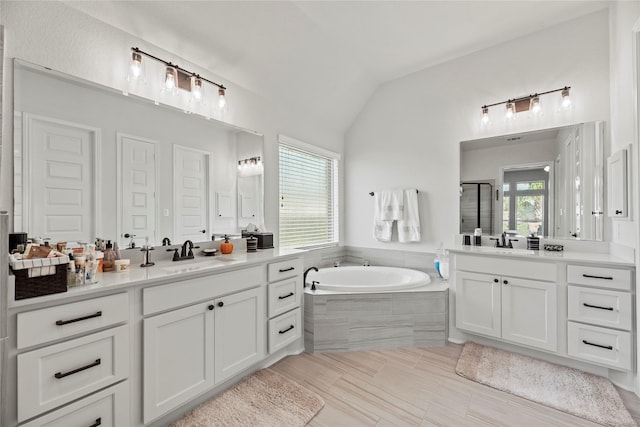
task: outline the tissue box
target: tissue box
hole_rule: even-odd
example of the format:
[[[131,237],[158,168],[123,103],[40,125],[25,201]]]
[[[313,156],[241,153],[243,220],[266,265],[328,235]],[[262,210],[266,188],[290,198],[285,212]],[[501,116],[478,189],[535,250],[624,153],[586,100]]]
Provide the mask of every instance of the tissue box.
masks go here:
[[[15,299],[17,300],[57,293],[67,292],[67,265],[70,259],[66,256],[51,258],[40,258],[19,260],[10,254],[9,263],[12,271],[15,277]]]
[[[268,249],[273,248],[273,233],[269,233],[265,232],[261,233],[255,232],[250,233],[245,231],[242,232],[242,237],[245,238],[249,237],[251,235],[258,239],[257,249]]]

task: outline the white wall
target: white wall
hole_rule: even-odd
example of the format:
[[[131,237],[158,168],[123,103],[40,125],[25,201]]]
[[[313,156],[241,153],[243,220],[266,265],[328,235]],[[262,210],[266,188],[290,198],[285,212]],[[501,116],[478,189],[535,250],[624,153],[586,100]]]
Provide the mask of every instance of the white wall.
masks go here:
[[[459,141],[598,120],[609,121],[609,43],[608,14],[606,10],[427,69],[383,85],[365,107],[346,135],[345,152],[346,209],[345,210],[346,245],[424,251],[434,251],[442,241],[449,245],[458,229],[459,207],[458,189],[459,169]],[[372,238],[373,201],[368,192],[393,187],[417,187],[421,192],[419,197],[423,242],[418,244],[381,243]],[[571,85],[575,108],[568,113],[558,114],[549,111],[540,119],[521,117],[509,125],[499,119],[486,129],[480,123],[481,105],[566,86]],[[541,99],[546,103],[556,102],[560,98],[547,95]]]
[[[297,111],[289,111],[282,109],[277,100],[266,99],[233,84],[233,76],[217,76],[179,56],[99,21],[56,1],[35,1],[24,2],[2,1],[0,19],[5,28],[5,102],[3,106],[3,140],[12,140],[12,85],[11,58],[16,57],[34,63],[47,66],[59,71],[122,90],[126,89],[125,78],[131,47],[136,46],[216,81],[222,82],[227,86],[230,109],[224,120],[231,124],[258,131],[265,135],[265,222],[268,229],[275,232],[278,228],[278,168],[277,133],[283,133],[336,152],[343,152],[343,135],[339,131],[316,125],[314,118],[302,115]],[[11,177],[7,168],[0,166],[0,209],[12,210]],[[7,153],[8,145],[3,145],[2,162],[10,161],[12,153]]]

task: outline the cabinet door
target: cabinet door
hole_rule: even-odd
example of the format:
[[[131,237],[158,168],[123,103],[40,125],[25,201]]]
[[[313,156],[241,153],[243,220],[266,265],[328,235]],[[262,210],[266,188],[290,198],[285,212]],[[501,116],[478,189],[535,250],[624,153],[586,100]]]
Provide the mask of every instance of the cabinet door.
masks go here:
[[[501,277],[502,293],[502,339],[547,350],[556,351],[557,347],[557,286],[553,283],[505,277]]]
[[[214,317],[213,304],[209,302],[198,304],[145,319],[143,323],[144,337],[143,360],[144,378],[143,382],[144,418],[145,424],[194,397],[214,385]]]
[[[608,217],[623,218],[628,217],[627,194],[627,162],[626,149],[622,149],[610,156],[607,161],[608,165]]]
[[[500,311],[501,297],[501,284],[498,276],[457,271],[456,276],[456,328],[494,337],[501,337],[501,315]]]
[[[259,287],[217,299],[215,303],[215,383],[220,383],[262,359],[265,353],[265,340],[266,328],[264,287]]]

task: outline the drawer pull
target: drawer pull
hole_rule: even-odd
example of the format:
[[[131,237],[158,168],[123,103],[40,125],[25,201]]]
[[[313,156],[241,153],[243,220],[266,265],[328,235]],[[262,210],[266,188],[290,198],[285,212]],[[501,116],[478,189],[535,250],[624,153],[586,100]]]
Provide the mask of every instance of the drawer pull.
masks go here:
[[[600,279],[609,280],[613,280],[613,277],[609,276],[599,276],[586,274],[582,274],[583,277],[587,278]]]
[[[594,308],[604,310],[612,311],[615,309],[612,307],[605,307],[593,305],[587,303],[583,303],[583,306],[591,308]]]
[[[278,299],[281,300],[288,298],[294,295],[294,293],[292,292],[288,294],[283,296],[279,296]]]
[[[98,418],[97,418],[93,424],[88,427],[97,427],[101,425],[102,425],[101,418],[102,417]]]
[[[292,267],[288,267],[290,268],[280,269],[279,268],[279,272],[282,273],[294,270],[296,268]]]
[[[593,343],[589,342],[586,340],[582,340],[582,341],[584,344],[593,346],[606,349],[609,350],[613,350],[613,347],[611,346],[607,346]]]
[[[101,317],[102,315],[102,311],[99,311],[94,314],[89,315],[69,320],[60,320],[56,321],[56,325],[60,326],[80,321],[87,320],[92,318]]]
[[[279,334],[284,334],[289,331],[293,329],[294,329],[294,325],[290,325],[287,329],[281,330],[280,329]]]
[[[53,375],[56,379],[60,379],[71,375],[88,369],[97,366],[101,364],[101,359],[96,359],[95,362],[94,362],[90,364],[73,370],[68,372],[63,373],[59,372]]]

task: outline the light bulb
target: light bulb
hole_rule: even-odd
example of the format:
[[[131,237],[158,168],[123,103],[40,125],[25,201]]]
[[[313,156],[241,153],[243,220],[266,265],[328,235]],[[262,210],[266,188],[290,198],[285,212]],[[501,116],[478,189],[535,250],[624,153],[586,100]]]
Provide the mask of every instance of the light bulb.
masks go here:
[[[220,110],[222,110],[226,107],[226,103],[225,90],[221,88],[218,91],[218,106]]]
[[[537,115],[541,113],[541,109],[540,100],[538,96],[537,95],[531,98],[530,107],[531,112],[535,115]]]
[[[565,87],[562,91],[561,94],[562,98],[561,105],[563,109],[568,109],[570,108],[572,104],[570,96],[569,88]]]
[[[490,120],[489,115],[489,109],[487,106],[483,106],[482,109],[482,118],[481,120],[482,124],[488,124]]]
[[[165,71],[165,76],[164,85],[166,90],[170,92],[174,90],[176,87],[177,82],[176,75],[176,71],[174,67],[168,66]]]
[[[142,54],[136,51],[132,51],[131,56],[131,61],[128,72],[127,77],[128,82],[132,83],[140,81],[144,82],[145,78],[144,73],[144,63],[142,60]]]
[[[197,103],[201,102],[204,98],[204,92],[203,83],[202,79],[193,75],[191,83],[191,90],[192,100]]]
[[[508,120],[514,119],[515,117],[515,105],[513,102],[509,101],[508,103],[507,101],[506,107],[505,118]]]

